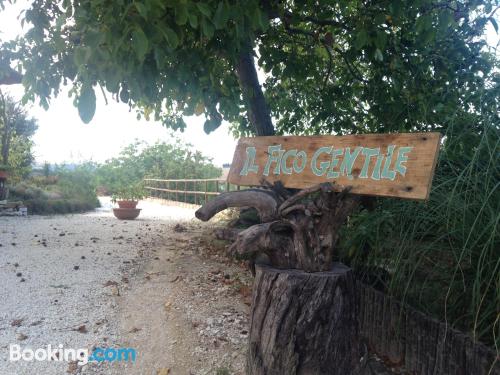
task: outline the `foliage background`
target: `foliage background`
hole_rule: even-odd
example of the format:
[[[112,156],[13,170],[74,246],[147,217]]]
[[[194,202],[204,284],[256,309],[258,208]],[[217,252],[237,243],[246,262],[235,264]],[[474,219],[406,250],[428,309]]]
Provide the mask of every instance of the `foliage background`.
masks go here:
[[[212,164],[211,160],[192,148],[190,144],[186,144],[173,137],[171,143],[160,142],[150,146],[137,141],[124,148],[118,157],[108,160],[96,169],[95,178],[96,184],[102,193],[115,194],[125,187],[142,184],[144,178],[171,179],[199,179],[220,177],[222,170]]]

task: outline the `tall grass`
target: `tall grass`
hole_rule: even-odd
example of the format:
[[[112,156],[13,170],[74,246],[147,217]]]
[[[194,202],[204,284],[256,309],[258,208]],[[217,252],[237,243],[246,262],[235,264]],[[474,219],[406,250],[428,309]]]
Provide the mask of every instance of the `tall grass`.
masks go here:
[[[344,260],[352,265],[366,280],[381,287],[391,294],[422,311],[472,335],[476,339],[496,348],[500,353],[500,237],[499,230],[500,208],[500,129],[495,125],[490,123],[469,132],[450,128],[444,139],[429,201],[425,202],[414,202],[391,199],[380,199],[378,207],[374,211],[363,210],[353,217],[344,232],[342,244]]]

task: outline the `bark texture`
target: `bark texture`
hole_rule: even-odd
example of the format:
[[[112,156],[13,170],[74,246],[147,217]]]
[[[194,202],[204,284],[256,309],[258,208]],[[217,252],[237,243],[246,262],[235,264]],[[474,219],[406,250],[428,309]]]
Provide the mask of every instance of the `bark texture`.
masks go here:
[[[254,62],[253,50],[250,45],[240,52],[236,66],[236,73],[240,87],[242,91],[248,114],[249,121],[254,128],[257,136],[269,136],[275,134],[274,127],[271,119],[270,110],[259,82]]]
[[[335,263],[329,272],[308,273],[298,270],[280,270],[257,264],[253,293],[249,347],[247,358],[247,374],[252,375],[318,375],[322,374],[335,375],[355,374],[359,361],[359,335],[355,287],[355,279],[351,270],[342,264]]]

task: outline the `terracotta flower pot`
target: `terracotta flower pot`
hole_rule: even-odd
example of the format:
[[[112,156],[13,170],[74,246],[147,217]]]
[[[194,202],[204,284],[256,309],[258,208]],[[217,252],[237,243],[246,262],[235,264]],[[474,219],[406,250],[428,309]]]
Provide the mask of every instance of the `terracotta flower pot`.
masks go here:
[[[5,170],[1,170],[0,168],[0,179],[7,179],[8,177],[8,172]]]
[[[138,203],[138,201],[128,200],[118,200],[117,203],[120,209],[121,208],[126,208],[135,209]]]
[[[116,218],[120,220],[133,220],[139,216],[141,209],[131,208],[115,208],[114,207],[113,212]]]

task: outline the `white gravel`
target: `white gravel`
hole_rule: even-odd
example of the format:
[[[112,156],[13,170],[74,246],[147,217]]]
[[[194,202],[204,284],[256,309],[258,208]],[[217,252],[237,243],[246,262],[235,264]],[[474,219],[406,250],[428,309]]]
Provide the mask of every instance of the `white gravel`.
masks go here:
[[[68,362],[43,362],[9,361],[9,345],[17,344],[24,348],[45,348],[49,344],[56,348],[60,343],[66,348],[92,348],[116,341],[118,329],[114,316],[116,287],[104,286],[106,282],[120,280],[125,269],[132,267],[138,261],[138,252],[154,234],[166,231],[166,224],[181,220],[191,220],[194,216],[194,208],[163,206],[156,202],[144,201],[138,206],[143,209],[139,219],[132,221],[117,221],[110,211],[110,199],[102,199],[103,207],[95,212],[81,215],[10,217],[0,217],[0,375],[15,374],[64,374],[68,369]]]

